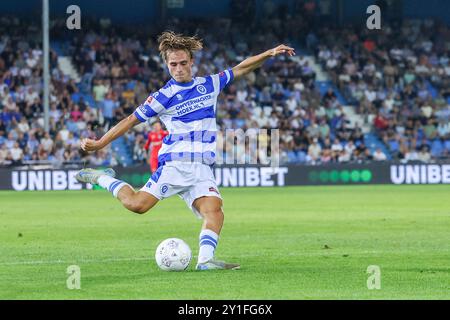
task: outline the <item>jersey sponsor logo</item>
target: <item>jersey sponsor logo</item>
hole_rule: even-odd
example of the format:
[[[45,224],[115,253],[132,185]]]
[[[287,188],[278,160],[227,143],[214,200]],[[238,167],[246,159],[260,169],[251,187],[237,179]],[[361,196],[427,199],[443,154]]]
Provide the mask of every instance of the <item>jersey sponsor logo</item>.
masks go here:
[[[176,106],[175,109],[177,112],[177,116],[180,116],[208,106],[207,102],[211,99],[212,99],[212,95],[208,94],[197,98],[189,100]]]
[[[203,102],[200,103],[193,106],[188,107],[177,112],[177,115],[180,116],[194,111],[202,108],[206,106],[205,105]]]
[[[149,181],[146,185],[147,188],[150,188],[152,184],[153,183]]]
[[[176,96],[178,100],[182,100],[183,98],[181,94],[177,94]]]
[[[153,95],[154,98],[157,98],[159,96],[159,92],[155,92]]]
[[[198,104],[202,102],[205,102],[213,97],[211,96],[213,95],[209,94],[207,95],[201,96],[197,98],[196,98],[186,101],[185,102],[175,106],[175,110],[177,110],[177,111],[186,107],[192,106]]]
[[[199,84],[196,88],[197,91],[201,94],[205,94],[207,91],[208,90],[204,87],[206,86],[200,85]]]

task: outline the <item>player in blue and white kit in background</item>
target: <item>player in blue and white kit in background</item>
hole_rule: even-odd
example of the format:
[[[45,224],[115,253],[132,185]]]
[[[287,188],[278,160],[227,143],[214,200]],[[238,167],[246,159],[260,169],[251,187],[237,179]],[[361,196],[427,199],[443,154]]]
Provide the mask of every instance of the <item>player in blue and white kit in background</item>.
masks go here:
[[[178,194],[195,214],[204,221],[199,239],[199,252],[196,270],[223,269],[239,269],[239,264],[227,263],[214,259],[214,252],[217,245],[224,218],[222,207],[222,199],[217,187],[211,166],[214,164],[216,148],[216,108],[218,96],[222,89],[232,81],[241,77],[261,66],[269,58],[285,53],[292,57],[295,53],[294,49],[285,45],[281,45],[255,56],[246,59],[236,66],[213,75],[201,77],[192,77],[193,57],[194,52],[202,49],[202,42],[195,37],[189,37],[169,32],[165,32],[158,37],[160,54],[167,65],[171,78],[163,88],[151,94],[145,102],[132,114],[112,128],[99,140],[84,139],[80,145],[83,150],[89,152],[95,151],[103,148],[136,125],[156,116],[160,117],[169,132],[158,154],[158,168],[145,185],[137,192],[127,183],[114,178],[115,173],[112,169],[102,170],[84,169],[77,173],[76,178],[81,182],[97,184],[110,191],[127,209],[140,214],[146,213],[160,200]]]

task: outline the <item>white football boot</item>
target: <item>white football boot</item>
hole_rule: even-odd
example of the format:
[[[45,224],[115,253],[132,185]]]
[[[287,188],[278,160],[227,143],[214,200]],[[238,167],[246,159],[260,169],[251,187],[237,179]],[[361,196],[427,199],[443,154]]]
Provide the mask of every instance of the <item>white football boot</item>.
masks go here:
[[[240,269],[240,265],[238,264],[232,263],[228,263],[221,261],[211,259],[203,263],[198,263],[196,266],[196,270],[225,270],[223,269],[235,270]]]
[[[76,174],[75,178],[80,182],[88,183],[93,184],[98,184],[98,178],[103,175],[106,175],[111,177],[115,177],[115,171],[111,168],[104,169],[100,170],[88,168],[86,168],[81,170]]]

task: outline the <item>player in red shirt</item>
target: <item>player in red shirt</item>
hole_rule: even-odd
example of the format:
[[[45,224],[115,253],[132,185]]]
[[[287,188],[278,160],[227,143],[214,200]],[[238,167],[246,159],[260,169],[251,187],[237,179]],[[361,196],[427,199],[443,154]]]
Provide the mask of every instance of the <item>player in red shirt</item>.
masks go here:
[[[150,168],[152,173],[156,171],[158,167],[158,153],[162,145],[162,142],[165,136],[169,135],[168,131],[162,130],[161,122],[157,121],[153,125],[153,130],[148,134],[148,138],[146,143],[144,149],[148,151],[151,143],[152,147],[151,152],[149,159]]]

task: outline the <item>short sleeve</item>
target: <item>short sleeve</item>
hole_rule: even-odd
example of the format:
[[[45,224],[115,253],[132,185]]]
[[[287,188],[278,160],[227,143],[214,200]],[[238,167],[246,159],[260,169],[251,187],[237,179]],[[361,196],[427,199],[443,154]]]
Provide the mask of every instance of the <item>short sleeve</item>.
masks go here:
[[[144,122],[151,118],[156,116],[160,114],[163,110],[165,110],[164,106],[156,99],[158,92],[157,92],[150,95],[143,104],[140,105],[133,113],[140,122]]]
[[[223,71],[218,74],[220,87],[220,91],[224,89],[229,83],[231,83],[234,78],[234,75],[232,69],[228,69]]]

